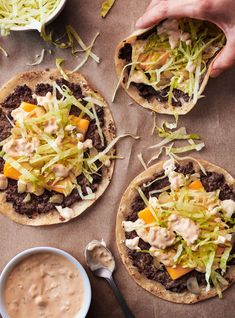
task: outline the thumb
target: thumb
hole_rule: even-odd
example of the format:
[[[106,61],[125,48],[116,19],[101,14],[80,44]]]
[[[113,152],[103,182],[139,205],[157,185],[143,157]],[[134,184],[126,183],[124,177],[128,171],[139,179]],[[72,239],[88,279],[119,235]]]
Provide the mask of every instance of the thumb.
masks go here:
[[[225,70],[235,65],[235,38],[229,38],[228,37],[226,46],[224,48],[216,59],[214,63],[213,64],[212,70],[210,74],[211,77],[216,77],[222,73]]]

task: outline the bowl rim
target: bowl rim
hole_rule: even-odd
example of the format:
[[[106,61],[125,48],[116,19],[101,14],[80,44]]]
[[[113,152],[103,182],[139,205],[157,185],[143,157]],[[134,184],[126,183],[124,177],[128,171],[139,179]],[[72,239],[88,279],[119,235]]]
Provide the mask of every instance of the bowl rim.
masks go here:
[[[9,318],[5,308],[4,301],[4,289],[6,281],[9,275],[12,271],[14,267],[26,258],[32,255],[45,252],[53,253],[64,256],[66,258],[72,263],[74,264],[79,271],[82,277],[84,285],[84,300],[83,305],[81,309],[75,318],[84,318],[87,314],[90,307],[91,299],[91,287],[89,279],[87,274],[84,268],[77,259],[67,252],[61,249],[52,247],[41,246],[39,247],[35,247],[27,249],[21,252],[16,255],[7,263],[2,272],[0,276],[0,313],[2,316],[2,318]]]
[[[67,0],[61,0],[61,1],[56,8],[48,17],[44,24],[46,25],[52,22],[61,12],[64,8],[65,4],[66,4]],[[35,29],[29,26],[23,26],[25,27],[18,26],[10,28],[10,31],[26,31],[35,30]]]

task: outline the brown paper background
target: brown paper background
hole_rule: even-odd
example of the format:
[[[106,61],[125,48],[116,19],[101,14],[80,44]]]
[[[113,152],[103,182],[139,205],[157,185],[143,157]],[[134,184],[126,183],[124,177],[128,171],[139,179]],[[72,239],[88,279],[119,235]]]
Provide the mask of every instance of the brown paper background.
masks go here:
[[[70,23],[74,26],[85,41],[89,43],[98,30],[102,33],[96,42],[95,51],[101,58],[101,64],[97,65],[91,59],[81,70],[93,86],[97,88],[109,102],[117,127],[118,133],[129,132],[140,135],[142,141],[136,142],[130,139],[125,139],[118,144],[118,155],[123,155],[126,159],[117,161],[113,180],[107,191],[97,203],[80,217],[67,224],[42,228],[34,228],[18,225],[0,215],[0,270],[17,253],[27,248],[46,245],[63,249],[75,256],[86,267],[84,257],[84,248],[90,240],[103,238],[113,252],[116,259],[117,268],[114,276],[130,307],[137,318],[165,318],[172,317],[229,318],[235,315],[235,285],[226,292],[222,301],[216,298],[194,305],[177,305],[156,298],[135,284],[128,274],[120,260],[115,242],[115,220],[119,201],[125,189],[131,180],[143,170],[136,156],[148,146],[157,142],[156,137],[150,136],[152,125],[152,117],[150,112],[134,104],[130,106],[130,98],[120,89],[115,104],[111,104],[111,97],[117,81],[114,68],[113,58],[115,46],[121,39],[129,35],[134,29],[135,21],[142,13],[148,2],[147,0],[118,0],[108,17],[103,21],[99,16],[99,10],[102,0],[68,0],[65,10],[53,25],[57,28],[66,23]],[[234,166],[235,148],[234,143],[235,93],[235,68],[225,73],[215,80],[211,80],[206,90],[206,97],[187,115],[181,118],[180,125],[184,125],[192,132],[200,134],[206,143],[207,148],[195,156],[204,158],[223,167],[235,176]],[[35,55],[40,52],[42,48],[51,48],[50,44],[45,44],[36,32],[17,32],[6,38],[0,38],[0,44],[6,48],[11,56],[7,59],[0,54],[0,81],[1,85],[17,73],[32,69],[25,64],[33,60]],[[88,271],[91,282],[93,295],[92,302],[88,317],[101,318],[105,317],[120,318],[122,314],[112,292],[106,282],[91,275]],[[55,56],[66,58],[67,62],[66,66],[71,68],[79,63],[77,59],[72,57],[68,51],[56,50],[55,55],[51,57],[47,54],[43,64],[37,68],[54,67]],[[150,154],[144,151],[144,155],[149,158]],[[167,118],[159,115],[160,120]]]

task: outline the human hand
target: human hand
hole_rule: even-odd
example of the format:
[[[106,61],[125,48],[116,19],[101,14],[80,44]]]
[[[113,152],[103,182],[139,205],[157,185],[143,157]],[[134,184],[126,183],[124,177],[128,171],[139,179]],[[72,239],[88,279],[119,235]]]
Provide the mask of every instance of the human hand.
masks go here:
[[[137,21],[136,26],[139,28],[147,28],[152,26],[167,18],[179,18],[188,17],[202,20],[206,20],[214,23],[223,30],[227,38],[227,42],[225,47],[215,61],[210,75],[214,77],[218,76],[223,71],[235,65],[235,0],[161,0],[152,0],[143,16]]]

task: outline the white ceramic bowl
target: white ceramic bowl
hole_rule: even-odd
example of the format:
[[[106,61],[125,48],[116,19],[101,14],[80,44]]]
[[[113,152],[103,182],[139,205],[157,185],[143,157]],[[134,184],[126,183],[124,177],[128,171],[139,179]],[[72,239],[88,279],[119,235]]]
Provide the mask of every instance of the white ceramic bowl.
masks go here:
[[[45,22],[45,24],[48,24],[52,22],[62,11],[63,10],[67,0],[61,0],[60,4],[57,7],[51,14],[47,19]],[[36,29],[30,26],[18,27],[16,26],[11,28],[11,31],[26,31],[33,30]]]
[[[88,311],[90,306],[91,300],[91,288],[88,276],[87,276],[86,272],[82,266],[73,256],[66,252],[62,250],[56,248],[48,247],[38,247],[34,248],[28,249],[18,254],[12,259],[10,261],[5,267],[1,274],[0,279],[0,312],[3,318],[9,318],[9,316],[7,315],[4,303],[4,290],[5,284],[9,275],[15,266],[24,259],[31,255],[44,252],[48,252],[55,253],[61,255],[65,257],[76,266],[80,273],[82,277],[84,284],[84,302],[82,307],[78,314],[73,318],[82,318],[86,317]]]

